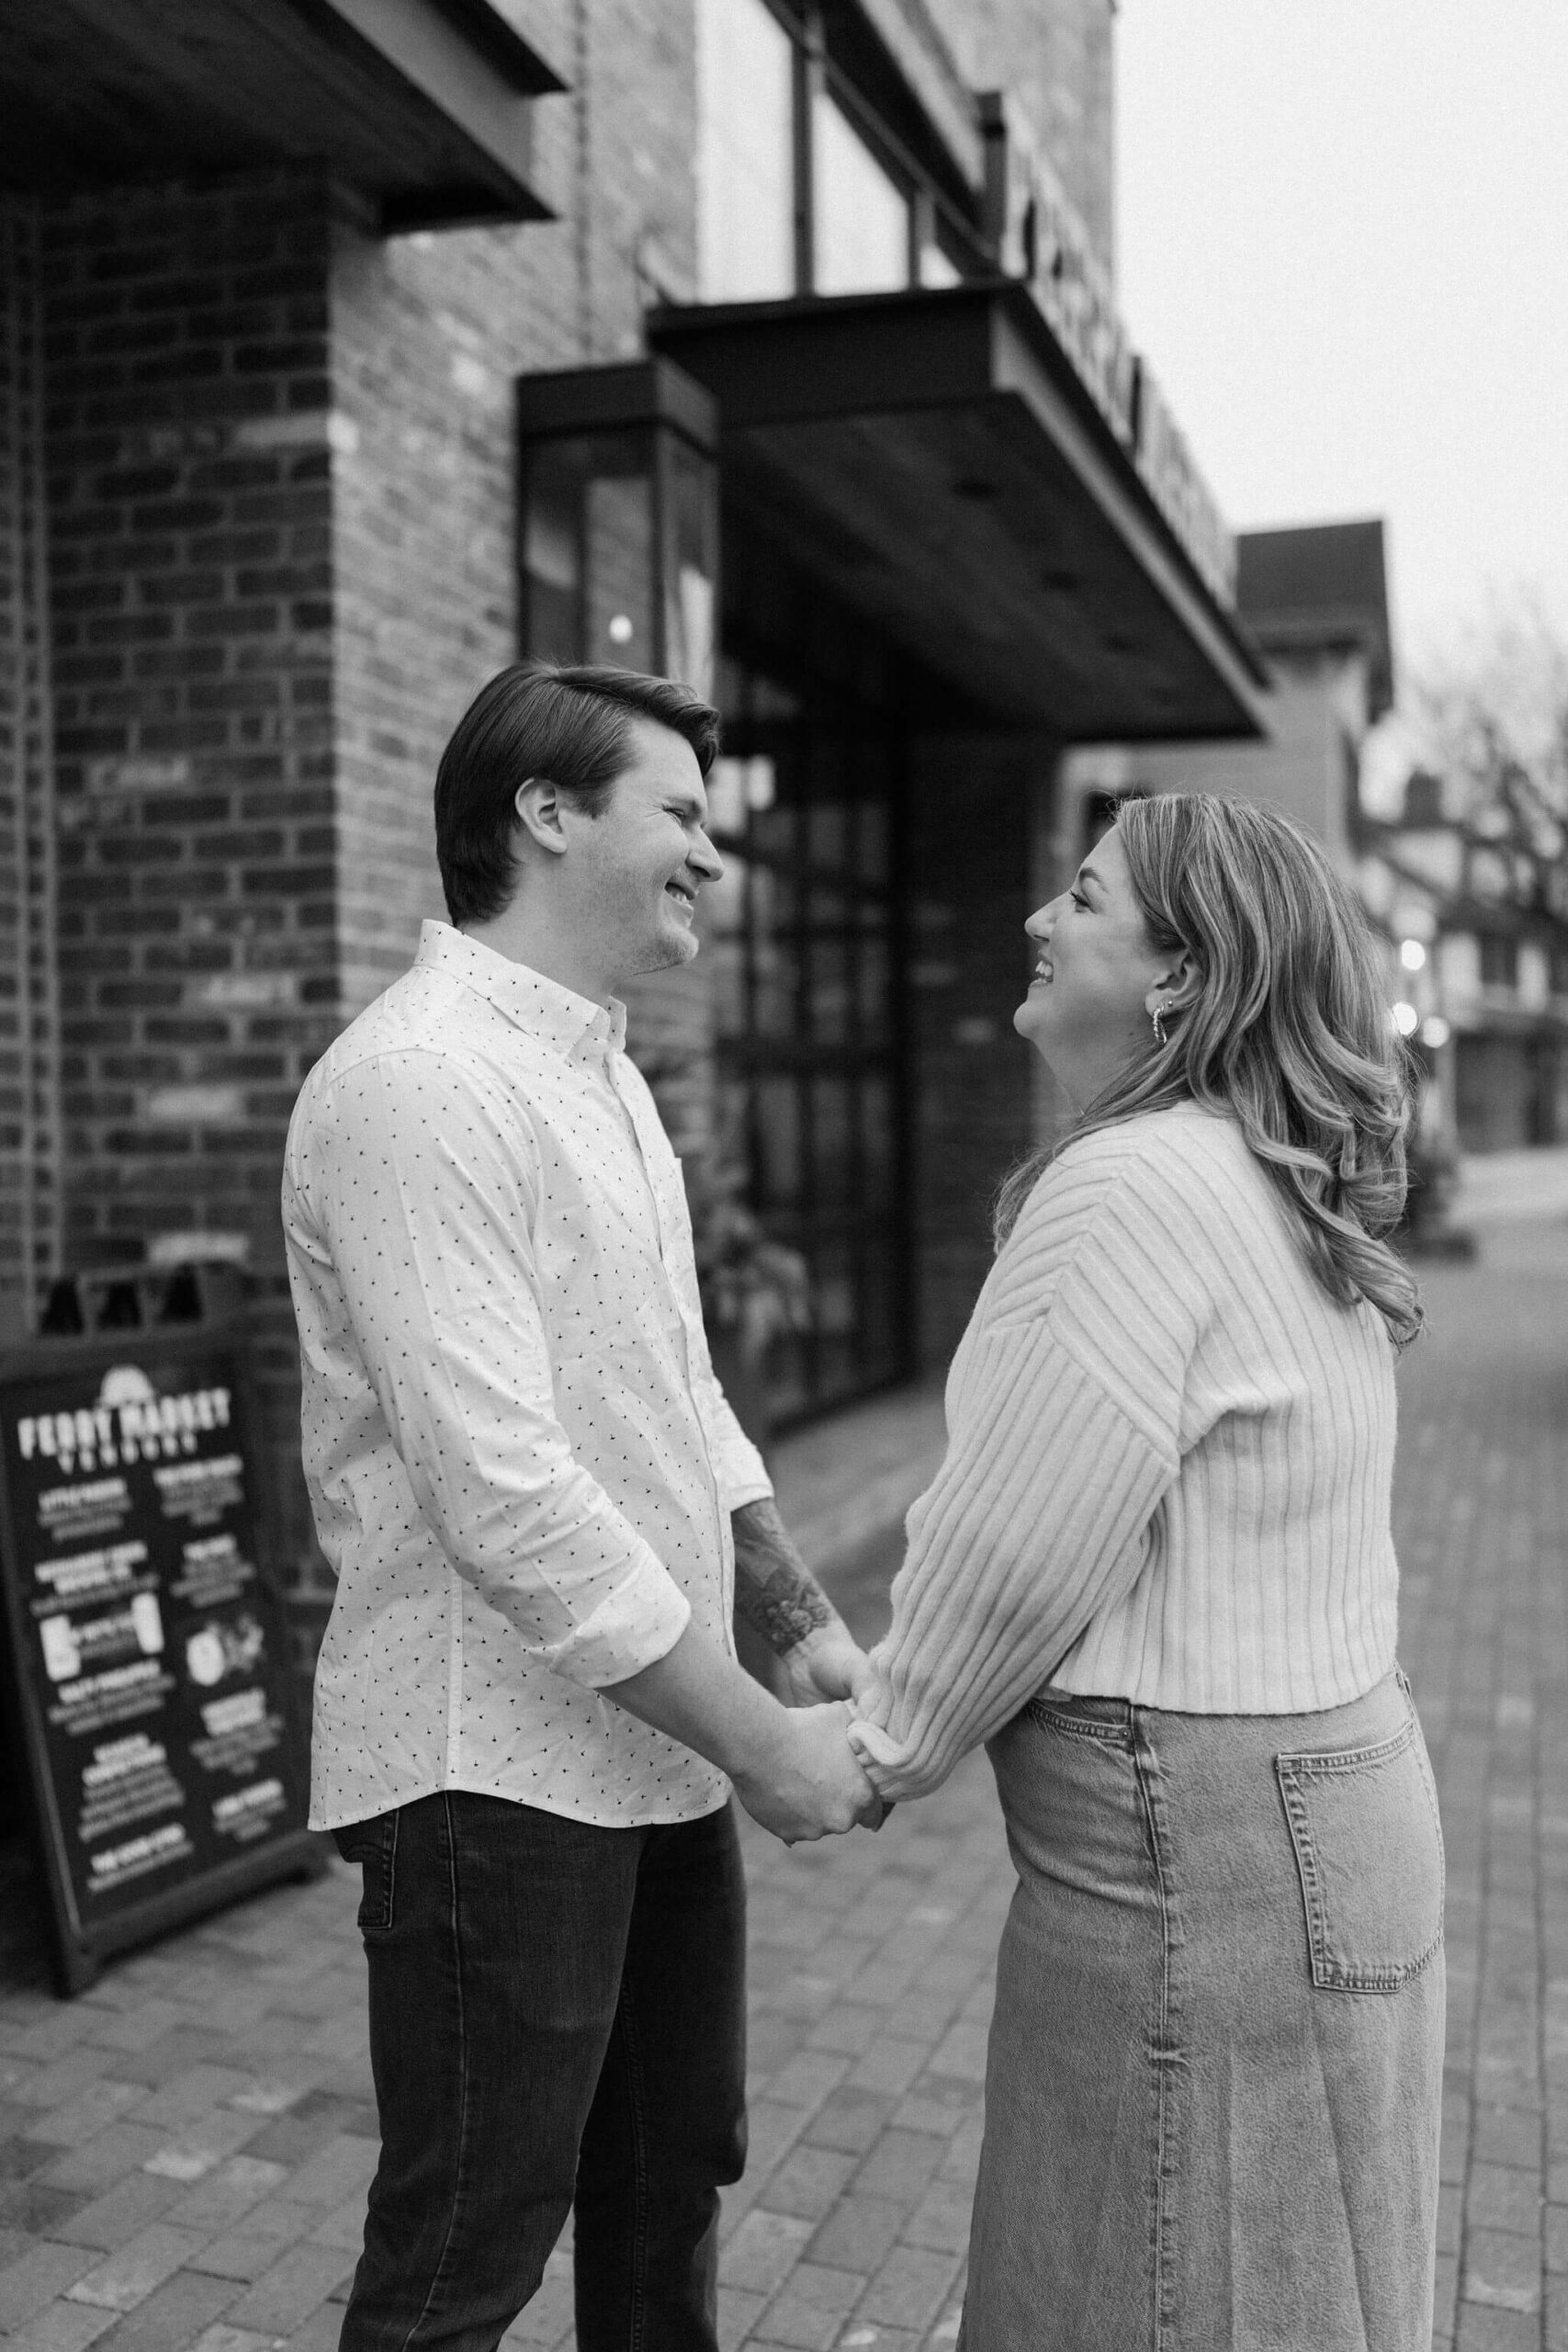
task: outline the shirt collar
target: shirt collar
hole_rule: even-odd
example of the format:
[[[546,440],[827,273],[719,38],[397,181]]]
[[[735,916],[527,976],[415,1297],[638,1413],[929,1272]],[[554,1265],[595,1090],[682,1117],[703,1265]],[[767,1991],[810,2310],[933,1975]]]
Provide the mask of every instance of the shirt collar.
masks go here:
[[[502,1016],[527,1033],[555,1045],[565,1056],[578,1051],[588,1059],[625,1047],[626,1004],[613,997],[607,1009],[464,934],[450,925],[429,918],[423,922],[415,962],[418,967],[441,971],[487,1000]]]

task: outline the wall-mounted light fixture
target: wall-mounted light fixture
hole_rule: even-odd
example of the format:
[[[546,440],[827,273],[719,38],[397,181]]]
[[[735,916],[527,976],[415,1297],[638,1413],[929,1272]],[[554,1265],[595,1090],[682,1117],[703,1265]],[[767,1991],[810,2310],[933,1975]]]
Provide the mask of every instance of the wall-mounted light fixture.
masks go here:
[[[710,395],[675,365],[658,359],[528,377],[519,379],[521,638],[523,653],[567,662],[604,663],[679,678],[709,700],[713,692],[718,588],[717,413]]]

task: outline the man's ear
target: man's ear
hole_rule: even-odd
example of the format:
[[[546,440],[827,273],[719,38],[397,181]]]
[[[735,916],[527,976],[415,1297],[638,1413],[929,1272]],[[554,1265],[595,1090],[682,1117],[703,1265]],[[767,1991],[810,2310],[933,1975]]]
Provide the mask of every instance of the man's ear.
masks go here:
[[[1196,1000],[1201,982],[1201,972],[1192,951],[1184,945],[1172,955],[1146,993],[1145,1009],[1152,1014],[1157,1005],[1162,1011],[1184,1011]]]
[[[518,787],[514,796],[514,808],[518,822],[532,842],[551,855],[563,854],[567,846],[567,835],[561,820],[563,803],[557,785],[547,777],[531,777]]]

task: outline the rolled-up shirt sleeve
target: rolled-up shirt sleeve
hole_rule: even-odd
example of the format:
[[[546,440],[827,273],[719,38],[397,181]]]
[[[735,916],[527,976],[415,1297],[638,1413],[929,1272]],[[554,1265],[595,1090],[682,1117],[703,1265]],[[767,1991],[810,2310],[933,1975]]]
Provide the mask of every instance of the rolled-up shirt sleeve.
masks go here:
[[[478,1081],[431,1050],[374,1057],[335,1079],[331,1117],[319,1123],[303,1175],[308,1215],[337,1275],[351,1339],[423,1515],[452,1565],[549,1668],[588,1689],[615,1684],[667,1655],[689,1623],[690,1605],[660,1560],[575,1455],[557,1413],[532,1236],[535,1203],[527,1167],[499,1143],[497,1109]]]
[[[694,1349],[694,1383],[702,1393],[721,1507],[729,1514],[753,1501],[772,1498],[774,1489],[760,1451],[744,1431],[714,1370],[699,1316],[699,1345]]]
[[[774,1490],[760,1452],[744,1432],[718,1381],[713,1377],[711,1410],[716,1437],[716,1466],[722,1507],[730,1514],[753,1501],[770,1498]]]

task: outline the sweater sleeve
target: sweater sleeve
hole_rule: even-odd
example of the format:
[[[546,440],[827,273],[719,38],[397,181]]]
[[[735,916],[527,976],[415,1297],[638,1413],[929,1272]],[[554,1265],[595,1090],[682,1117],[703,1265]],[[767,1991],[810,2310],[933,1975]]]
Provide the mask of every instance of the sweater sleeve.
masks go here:
[[[924,1794],[942,1781],[964,1754],[997,1731],[1043,1683],[1096,1615],[1123,1594],[1143,1566],[1151,1519],[1179,1469],[1183,1394],[1203,1314],[1158,1171],[1122,1166],[1105,1149],[1047,1173],[1004,1251],[962,1352],[948,1451],[935,1482],[909,1512],[908,1557],[895,1583],[893,1627],[874,1656],[885,1687],[856,1742],[888,1797]]]

